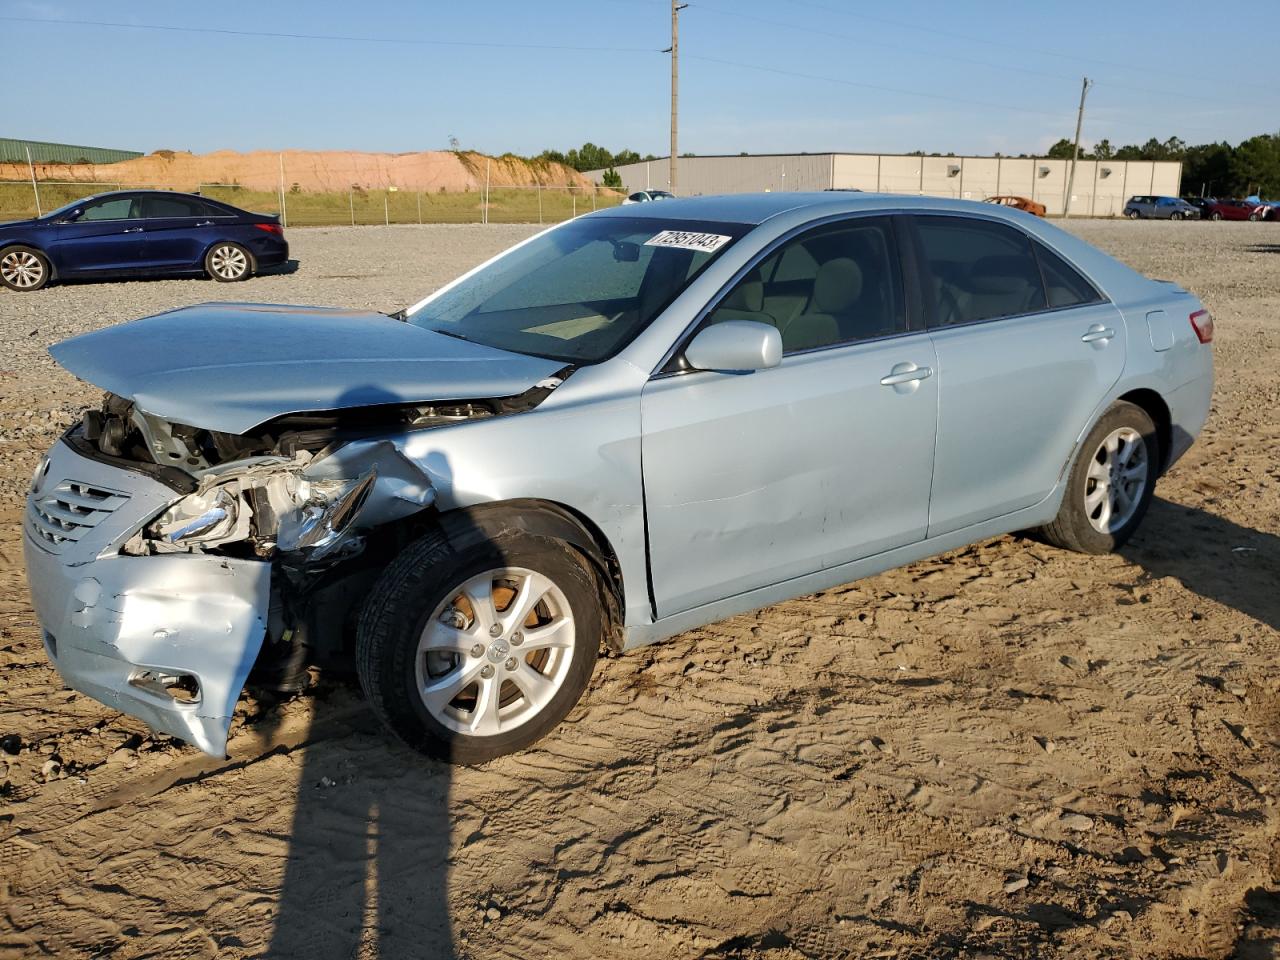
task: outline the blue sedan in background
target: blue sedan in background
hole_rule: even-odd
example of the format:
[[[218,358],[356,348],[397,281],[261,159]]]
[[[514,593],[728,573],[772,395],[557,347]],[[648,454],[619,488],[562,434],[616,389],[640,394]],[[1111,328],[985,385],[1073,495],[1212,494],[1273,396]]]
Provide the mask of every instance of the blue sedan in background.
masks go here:
[[[243,281],[262,268],[286,263],[289,249],[278,216],[250,213],[209,198],[165,191],[118,191],[83,198],[36,219],[0,224],[0,283],[10,289],[24,292],[38,290],[52,280],[150,275],[206,275],[220,282]]]

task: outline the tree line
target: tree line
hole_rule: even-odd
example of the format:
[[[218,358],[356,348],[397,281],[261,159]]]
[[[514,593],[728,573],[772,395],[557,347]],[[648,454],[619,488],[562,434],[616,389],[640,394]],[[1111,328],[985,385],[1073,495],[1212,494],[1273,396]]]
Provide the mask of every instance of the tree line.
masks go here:
[[[1280,197],[1280,133],[1254,136],[1234,146],[1225,141],[1191,146],[1174,135],[1163,141],[1153,138],[1140,145],[1133,144],[1114,147],[1108,139],[1101,139],[1091,150],[1082,150],[1080,159],[1095,160],[1179,161],[1183,164],[1182,181],[1184,193],[1219,197],[1253,195],[1275,199]],[[615,153],[587,141],[582,147],[566,151],[545,150],[537,159],[564,164],[579,171],[606,170],[605,185],[621,187],[621,179],[612,168],[621,165],[657,159],[653,154],[642,155],[626,148]],[[1048,158],[1069,159],[1073,156],[1073,142],[1064,137],[1048,149]]]
[[[1280,133],[1254,136],[1234,146],[1225,141],[1191,146],[1175,135],[1162,142],[1153,137],[1141,145],[1126,145],[1116,148],[1106,139],[1102,139],[1090,150],[1081,152],[1081,159],[1110,160],[1177,161],[1183,164],[1182,183],[1183,193],[1219,197],[1253,195],[1269,198],[1280,198]],[[1071,159],[1073,152],[1073,141],[1063,138],[1049,148],[1048,157]]]

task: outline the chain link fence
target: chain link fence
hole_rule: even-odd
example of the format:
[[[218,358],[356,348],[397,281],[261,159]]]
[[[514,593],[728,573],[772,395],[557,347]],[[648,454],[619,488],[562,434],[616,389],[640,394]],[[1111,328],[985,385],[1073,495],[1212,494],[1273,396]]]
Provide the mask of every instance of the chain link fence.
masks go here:
[[[353,187],[341,192],[251,190],[237,184],[205,183],[195,188],[198,194],[250,211],[278,215],[287,226],[430,224],[447,223],[554,223],[621,202],[622,194],[599,186],[547,185],[495,186],[460,192],[435,192]],[[162,185],[116,181],[25,181],[0,181],[0,221],[24,219],[40,215],[93,194],[128,189],[177,189]]]

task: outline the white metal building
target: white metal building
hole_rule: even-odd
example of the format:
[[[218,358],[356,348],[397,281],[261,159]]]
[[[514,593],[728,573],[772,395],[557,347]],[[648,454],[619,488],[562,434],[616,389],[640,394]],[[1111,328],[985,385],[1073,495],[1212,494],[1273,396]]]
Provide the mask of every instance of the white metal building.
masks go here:
[[[686,196],[748,192],[844,189],[982,200],[995,195],[1008,194],[1027,197],[1045,205],[1050,216],[1063,214],[1070,160],[1036,158],[927,156],[827,153],[823,154],[710,156],[679,158],[679,195]],[[1076,166],[1071,213],[1076,216],[1117,216],[1130,196],[1145,194],[1179,196],[1182,163],[1139,161],[1079,161]],[[626,191],[668,188],[668,160],[664,158],[616,167]],[[606,171],[596,170],[586,174],[598,184]]]

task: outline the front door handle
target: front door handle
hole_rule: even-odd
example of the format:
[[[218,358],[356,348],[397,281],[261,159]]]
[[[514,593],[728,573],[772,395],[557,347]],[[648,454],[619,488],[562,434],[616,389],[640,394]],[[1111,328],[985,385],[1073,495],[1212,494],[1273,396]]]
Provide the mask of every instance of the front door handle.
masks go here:
[[[123,233],[129,234],[136,233],[140,233],[144,231],[142,227],[125,228]]]
[[[1089,343],[1110,341],[1115,335],[1115,329],[1101,325],[1103,324],[1093,324],[1081,338],[1082,342]]]
[[[214,222],[211,220],[205,220],[196,223],[195,226],[198,227],[205,227],[214,225]]]
[[[933,372],[932,368],[927,366],[918,366],[911,362],[904,362],[895,365],[889,374],[880,379],[880,384],[886,386],[898,386],[922,381],[932,376]]]

